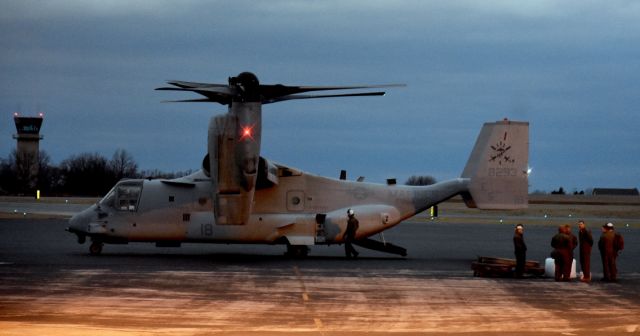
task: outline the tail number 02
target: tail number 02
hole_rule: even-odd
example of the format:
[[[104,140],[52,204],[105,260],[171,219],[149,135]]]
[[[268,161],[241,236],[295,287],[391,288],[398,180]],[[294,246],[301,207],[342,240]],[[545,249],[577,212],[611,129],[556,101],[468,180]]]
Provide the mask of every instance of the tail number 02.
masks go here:
[[[488,176],[495,177],[502,177],[517,176],[517,169],[515,168],[489,168],[488,175]]]

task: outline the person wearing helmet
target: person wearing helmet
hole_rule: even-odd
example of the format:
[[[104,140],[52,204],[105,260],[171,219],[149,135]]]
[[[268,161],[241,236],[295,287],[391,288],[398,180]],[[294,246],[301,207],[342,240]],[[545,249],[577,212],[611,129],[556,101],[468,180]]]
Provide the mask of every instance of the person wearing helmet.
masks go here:
[[[624,242],[622,236],[614,231],[614,225],[611,223],[606,223],[603,227],[601,236],[598,245],[602,259],[604,276],[602,281],[617,282],[617,269],[616,260],[618,255],[624,248]]]
[[[352,209],[348,209],[347,214],[348,214],[347,227],[343,236],[345,244],[345,251],[347,259],[352,257],[356,258],[359,254],[352,245],[352,243],[355,239],[356,235],[356,231],[358,230],[359,226],[359,221],[355,218],[355,214]]]
[[[523,234],[524,228],[522,224],[516,224],[513,240],[516,259],[515,278],[523,278],[524,274],[526,258],[526,252],[527,248],[525,243]]]

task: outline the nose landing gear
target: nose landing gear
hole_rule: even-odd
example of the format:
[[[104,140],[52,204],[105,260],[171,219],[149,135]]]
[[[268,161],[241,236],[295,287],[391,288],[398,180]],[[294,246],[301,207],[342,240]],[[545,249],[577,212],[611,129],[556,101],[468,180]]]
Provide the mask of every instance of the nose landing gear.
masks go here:
[[[102,249],[104,245],[102,242],[94,241],[93,241],[89,248],[89,251],[91,255],[100,255],[102,251]]]

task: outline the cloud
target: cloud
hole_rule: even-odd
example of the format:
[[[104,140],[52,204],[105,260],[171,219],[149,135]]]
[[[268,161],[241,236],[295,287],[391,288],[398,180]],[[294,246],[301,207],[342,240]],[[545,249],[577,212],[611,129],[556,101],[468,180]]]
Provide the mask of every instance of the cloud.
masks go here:
[[[359,175],[382,176],[388,171],[458,175],[482,122],[506,118],[531,120],[532,160],[536,160],[536,171],[558,171],[558,176],[536,180],[536,188],[555,188],[564,179],[572,178],[573,164],[597,148],[603,160],[593,170],[604,171],[608,165],[637,166],[637,155],[614,157],[605,146],[623,146],[640,141],[633,125],[639,124],[638,99],[640,5],[633,1],[546,1],[524,2],[502,1],[280,1],[9,1],[0,3],[0,109],[9,117],[18,105],[27,113],[42,108],[46,114],[43,147],[56,163],[72,154],[100,149],[109,157],[117,147],[130,148],[142,167],[169,170],[200,166],[209,116],[226,110],[220,105],[160,104],[160,100],[193,98],[189,95],[152,91],[168,79],[220,82],[244,70],[254,71],[263,83],[310,85],[406,83],[409,87],[389,90],[385,97],[366,99],[337,99],[283,103],[265,106],[265,153],[275,155],[283,164],[291,161],[301,168],[315,165],[317,157],[305,153],[323,152],[322,164],[328,172],[349,162],[349,154],[358,153]],[[0,135],[8,140],[14,125],[0,122]],[[620,183],[640,184],[637,176],[619,176]],[[15,143],[3,141],[0,153],[8,153]],[[419,158],[406,156],[422,148]],[[616,134],[620,137],[602,138],[601,133]]]

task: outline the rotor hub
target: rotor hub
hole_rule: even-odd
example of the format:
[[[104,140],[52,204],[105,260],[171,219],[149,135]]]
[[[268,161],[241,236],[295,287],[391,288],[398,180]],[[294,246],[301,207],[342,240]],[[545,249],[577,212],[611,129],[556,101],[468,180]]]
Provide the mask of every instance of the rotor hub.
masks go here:
[[[229,77],[229,86],[237,88],[238,90],[233,100],[235,101],[248,102],[255,102],[260,101],[260,86],[259,81],[256,75],[250,72],[242,72],[236,77]]]

